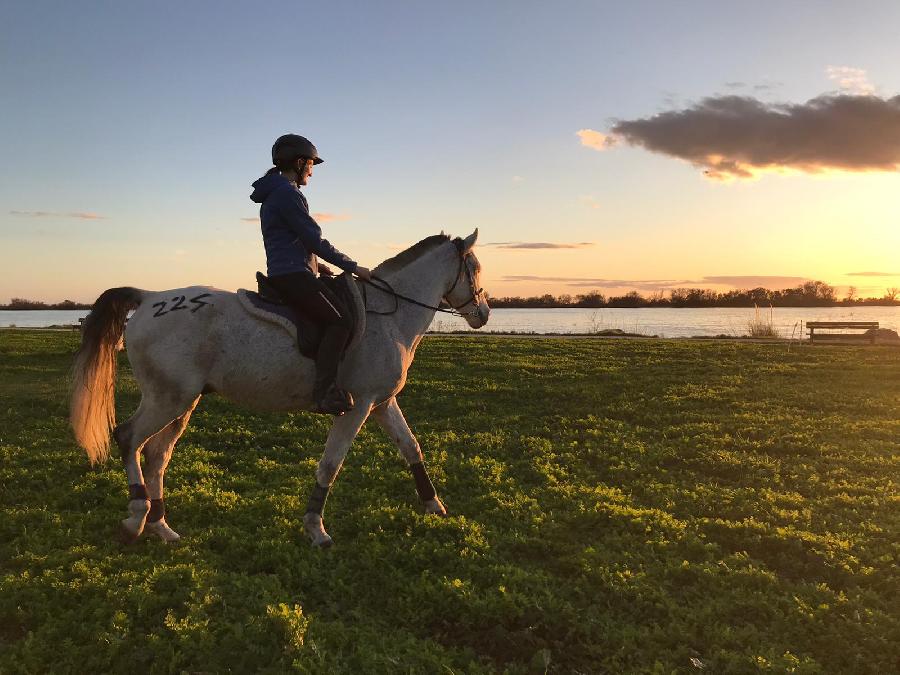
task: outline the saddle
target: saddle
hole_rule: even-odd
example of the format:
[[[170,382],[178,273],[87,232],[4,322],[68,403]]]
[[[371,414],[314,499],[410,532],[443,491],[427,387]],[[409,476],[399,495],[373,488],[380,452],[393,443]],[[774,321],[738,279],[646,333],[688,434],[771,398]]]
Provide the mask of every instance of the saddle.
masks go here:
[[[301,353],[308,358],[315,358],[325,328],[306,316],[300,315],[285,303],[278,292],[260,271],[256,275],[258,292],[245,289],[238,289],[237,294],[241,306],[251,315],[262,320],[281,326],[295,339]],[[345,350],[345,354],[357,347],[365,330],[366,316],[364,301],[358,285],[350,272],[333,277],[325,276],[318,278],[341,299],[349,312],[353,327]]]

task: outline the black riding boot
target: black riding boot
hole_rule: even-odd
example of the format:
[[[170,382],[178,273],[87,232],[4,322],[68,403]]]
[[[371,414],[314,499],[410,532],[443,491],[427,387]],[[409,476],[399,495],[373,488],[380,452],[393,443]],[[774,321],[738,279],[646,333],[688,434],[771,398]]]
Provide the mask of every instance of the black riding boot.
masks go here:
[[[336,415],[341,415],[353,408],[354,403],[351,394],[335,386],[336,373],[340,359],[351,332],[345,327],[338,325],[333,325],[326,328],[319,347],[316,359],[316,378],[313,396],[320,412]]]

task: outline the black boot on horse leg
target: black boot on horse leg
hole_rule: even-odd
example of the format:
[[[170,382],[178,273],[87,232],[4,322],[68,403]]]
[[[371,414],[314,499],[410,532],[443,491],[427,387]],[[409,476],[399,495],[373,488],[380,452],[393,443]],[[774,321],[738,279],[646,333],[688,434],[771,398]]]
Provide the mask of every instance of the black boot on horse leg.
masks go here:
[[[423,454],[417,440],[408,425],[397,402],[396,397],[392,398],[373,409],[373,415],[379,424],[391,438],[406,461],[413,477],[417,493],[425,509],[425,513],[443,516],[447,515],[446,508],[438,496],[425,467]]]
[[[333,540],[324,528],[323,515],[325,503],[329,492],[337,477],[350,446],[367,418],[371,409],[371,402],[360,401],[354,409],[335,419],[327,438],[325,450],[316,469],[316,483],[311,493],[303,520],[304,531],[309,536],[314,547],[327,548],[333,544]]]
[[[330,488],[319,484],[318,478],[309,498],[306,511],[304,515],[304,529],[311,539],[313,547],[328,548],[333,544],[333,540],[324,529],[323,515],[325,504]]]

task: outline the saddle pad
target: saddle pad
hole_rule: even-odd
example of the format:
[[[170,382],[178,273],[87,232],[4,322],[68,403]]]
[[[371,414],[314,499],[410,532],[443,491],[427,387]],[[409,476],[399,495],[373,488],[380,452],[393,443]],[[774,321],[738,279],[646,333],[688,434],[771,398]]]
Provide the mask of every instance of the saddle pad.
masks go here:
[[[237,289],[237,295],[241,305],[249,314],[260,319],[283,327],[296,341],[299,335],[306,331],[298,325],[296,313],[286,305],[274,303],[265,299],[256,292],[245,289]]]
[[[270,302],[255,292],[245,289],[238,289],[237,294],[240,304],[251,316],[280,326],[286,330],[300,346],[302,353],[313,357],[320,337],[320,327],[304,317],[298,317],[294,311],[286,305]],[[344,300],[353,320],[353,328],[345,352],[350,352],[358,346],[365,331],[366,317],[364,301],[358,285],[350,273],[344,273],[337,277],[329,284],[332,290]]]

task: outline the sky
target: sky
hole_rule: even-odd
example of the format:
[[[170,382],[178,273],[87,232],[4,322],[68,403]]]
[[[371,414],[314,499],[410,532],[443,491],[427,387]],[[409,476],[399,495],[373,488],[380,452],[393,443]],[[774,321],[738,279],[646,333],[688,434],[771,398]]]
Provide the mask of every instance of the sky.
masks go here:
[[[900,97],[900,2],[617,3],[568,1],[424,2],[41,2],[0,4],[0,304],[15,296],[46,301],[92,301],[106,288],[125,285],[158,290],[202,283],[223,288],[254,287],[254,271],[266,269],[256,206],[249,199],[250,183],[269,169],[271,144],[281,133],[300,133],[313,141],[324,159],[303,191],[328,240],[368,268],[425,237],[442,231],[463,237],[478,227],[482,283],[492,296],[666,291],[672,288],[786,288],[812,278],[877,298],[900,283]]]

